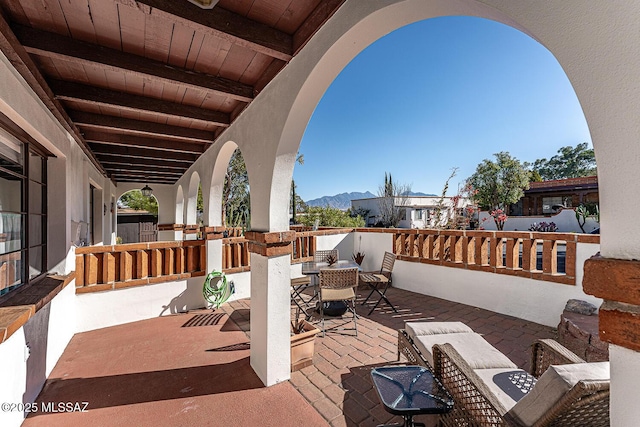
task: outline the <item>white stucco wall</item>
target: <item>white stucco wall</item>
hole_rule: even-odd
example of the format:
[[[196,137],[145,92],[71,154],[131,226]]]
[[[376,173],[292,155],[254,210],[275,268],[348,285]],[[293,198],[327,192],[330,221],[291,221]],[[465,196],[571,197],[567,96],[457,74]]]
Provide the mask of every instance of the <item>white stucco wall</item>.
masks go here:
[[[0,344],[0,360],[4,364],[0,373],[0,402],[14,403],[19,404],[33,402],[41,390],[47,377],[51,372],[75,332],[76,315],[75,294],[75,281],[68,285],[49,303],[41,309],[24,325],[6,341]],[[0,426],[19,426],[22,422],[25,415],[20,411],[0,411]]]
[[[205,301],[202,295],[202,288],[205,277],[197,277],[191,279],[103,292],[80,294],[76,296],[77,314],[76,331],[80,332],[127,323],[204,307]]]
[[[509,216],[504,225],[504,231],[527,231],[533,223],[547,222],[546,223],[554,222],[558,228],[558,232],[565,232],[582,233],[575,215],[575,210],[570,209],[564,209],[554,215],[546,216]],[[480,226],[487,230],[497,230],[495,223],[486,211],[482,211],[479,216],[480,222]],[[588,233],[599,227],[599,223],[592,217],[588,217],[584,225],[584,230]]]

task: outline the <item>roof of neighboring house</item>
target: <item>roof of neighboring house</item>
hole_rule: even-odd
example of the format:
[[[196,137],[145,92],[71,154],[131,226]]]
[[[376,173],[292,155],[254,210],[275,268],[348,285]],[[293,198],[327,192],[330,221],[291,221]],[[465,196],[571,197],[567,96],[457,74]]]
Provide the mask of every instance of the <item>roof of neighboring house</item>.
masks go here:
[[[598,189],[598,183],[597,176],[590,176],[588,177],[583,177],[552,180],[537,182],[530,182],[530,188],[524,192],[526,193],[549,191],[570,190],[591,189]]]

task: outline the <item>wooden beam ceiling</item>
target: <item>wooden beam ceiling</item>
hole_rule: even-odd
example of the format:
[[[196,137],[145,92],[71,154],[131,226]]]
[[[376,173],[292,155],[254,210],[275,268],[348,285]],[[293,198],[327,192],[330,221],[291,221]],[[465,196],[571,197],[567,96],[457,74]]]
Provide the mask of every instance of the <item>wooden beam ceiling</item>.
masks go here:
[[[93,151],[100,157],[101,154],[111,154],[118,155],[123,158],[129,157],[134,158],[159,159],[174,161],[188,162],[193,163],[197,159],[198,155],[189,153],[184,153],[174,152],[169,155],[165,152],[158,150],[151,150],[142,148],[121,146],[115,146],[110,144],[98,143],[91,143],[90,145]]]
[[[59,80],[51,80],[49,84],[58,99],[69,100],[87,104],[117,107],[128,111],[157,113],[167,117],[185,118],[200,122],[204,125],[210,124],[227,127],[231,121],[228,114],[220,112],[143,96],[114,91],[87,85]]]
[[[164,124],[124,118],[120,117],[102,115],[74,110],[68,110],[69,115],[76,125],[85,128],[112,131],[129,134],[156,137],[161,137],[166,139],[179,140],[198,142],[212,144],[214,137],[213,132]]]
[[[293,43],[292,36],[262,23],[254,21],[243,16],[219,7],[208,10],[204,13],[202,9],[186,1],[146,0],[114,0],[117,2],[131,7],[135,7],[147,14],[176,22],[194,30],[220,38],[263,54],[286,62],[290,61],[293,55]]]
[[[104,154],[99,154],[99,159],[103,164],[122,165],[131,165],[149,167],[157,166],[163,168],[185,170],[190,166],[192,162],[188,161],[171,160],[149,159],[142,158],[124,157],[118,155]]]
[[[254,93],[253,87],[231,80],[191,71],[187,71],[147,58],[89,43],[79,41],[53,33],[38,30],[19,25],[15,25],[13,29],[20,42],[29,53],[44,57],[63,60],[82,65],[98,65],[104,69],[119,72],[123,71],[141,76],[141,77],[200,90],[212,92],[244,102],[249,102],[253,99]]]
[[[118,146],[123,146],[145,148],[173,152],[195,153],[200,154],[204,152],[205,148],[204,144],[192,142],[170,141],[162,139],[112,133],[88,130],[84,134],[85,140],[92,143],[100,143]],[[172,153],[165,153],[165,155],[172,155]]]

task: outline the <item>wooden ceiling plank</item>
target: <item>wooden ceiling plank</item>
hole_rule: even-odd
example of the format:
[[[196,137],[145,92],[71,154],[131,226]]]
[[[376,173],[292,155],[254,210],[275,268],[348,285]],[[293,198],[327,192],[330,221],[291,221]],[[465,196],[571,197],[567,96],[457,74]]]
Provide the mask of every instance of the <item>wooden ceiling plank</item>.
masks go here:
[[[15,35],[2,15],[0,13],[0,49],[11,62],[14,67],[21,75],[44,104],[52,113],[61,124],[71,135],[94,165],[101,173],[106,173],[82,137],[80,133],[66,113],[60,102],[56,100],[54,95],[44,78],[27,52],[20,44]]]
[[[335,13],[346,0],[324,0],[319,2],[318,6],[314,10],[293,35],[293,51],[295,56],[300,51],[313,36]]]
[[[101,154],[99,157],[100,161],[111,164],[122,165],[120,164],[129,165],[133,165],[156,166],[171,169],[176,169],[185,170],[192,164],[188,161],[175,161],[154,159],[150,160],[150,159],[137,158],[105,154]]]
[[[175,23],[166,21],[154,14],[147,14],[145,17],[146,22],[144,35],[145,57],[163,63],[168,63],[173,30]]]
[[[64,15],[71,35],[74,39],[87,41],[96,44],[97,40],[95,29],[93,25],[93,19],[89,7],[88,0],[60,0],[59,3]]]
[[[286,66],[285,62],[275,59],[271,63],[262,74],[262,75],[256,82],[254,86],[256,93],[260,93],[273,78]]]
[[[123,51],[132,54],[139,56],[145,56],[144,39],[146,21],[145,14],[138,10],[127,7],[120,4],[116,4],[118,13],[120,31],[121,47]]]
[[[174,152],[189,153],[195,153],[200,154],[204,152],[204,144],[193,142],[174,141],[156,138],[144,137],[122,134],[104,132],[93,130],[87,130],[84,134],[85,140],[91,143],[97,143],[114,145],[131,147],[135,147]]]
[[[111,116],[94,114],[75,110],[68,111],[72,120],[79,126],[107,130],[112,130],[140,135],[154,136],[161,136],[168,138],[196,141],[204,143],[209,143],[213,142],[213,132],[202,130],[176,126],[172,126],[164,124]]]
[[[108,167],[107,172],[111,174],[125,174],[134,176],[136,175],[143,176],[147,175],[152,176],[162,176],[181,177],[185,173],[181,171],[171,171],[164,169],[155,170],[148,167],[133,169],[114,167]]]
[[[199,90],[208,90],[246,102],[253,100],[253,87],[220,77],[216,77],[200,73],[189,72],[172,67],[164,63],[119,51],[105,47],[77,41],[70,38],[22,26],[15,26],[14,31],[20,41],[29,53],[84,65],[89,64],[119,72],[123,70],[168,83],[183,85]]]
[[[110,177],[117,183],[133,183],[148,184],[152,184],[163,185],[161,184],[171,185],[175,184],[177,180],[173,180],[147,179],[141,178],[123,177],[114,176]]]
[[[181,69],[188,69],[187,64],[187,60],[191,51],[194,38],[195,38],[195,30],[179,25],[174,24],[168,51],[168,58],[167,60],[168,64]]]
[[[229,115],[215,111],[207,110],[187,105],[177,104],[161,100],[135,95],[74,83],[52,80],[50,86],[58,99],[71,100],[93,104],[109,105],[133,111],[152,112],[169,116],[184,117],[208,123],[213,123],[219,126],[229,126]]]
[[[220,76],[236,81],[240,79],[256,54],[255,52],[250,52],[233,44],[223,63],[219,73]]]
[[[99,18],[92,21],[96,35],[97,43],[102,46],[118,50],[122,50],[121,34],[120,29],[120,22],[118,13],[117,4],[113,2],[101,0],[89,0],[89,5],[92,15]]]
[[[118,164],[102,161],[107,171],[118,170],[128,170],[142,172],[148,171],[151,172],[160,172],[168,174],[183,174],[186,167],[175,169],[170,169],[165,167],[145,165],[135,164]]]
[[[185,62],[184,68],[188,70],[197,71],[201,71],[205,73],[210,70],[207,69],[199,70],[195,70],[195,65],[203,47],[203,43],[205,39],[206,35],[202,33],[194,31],[191,46]],[[211,46],[207,46],[206,50],[211,49]],[[212,69],[217,71],[217,68]]]
[[[149,0],[114,0],[120,3],[137,8],[150,15],[157,15],[166,20],[176,22],[198,31],[202,31],[257,52],[289,62],[292,57],[292,37],[285,33],[220,7],[205,11],[198,7],[185,1]]]
[[[121,146],[116,146],[108,144],[96,143],[91,143],[90,145],[95,153],[106,154],[112,154],[131,157],[135,157],[151,159],[155,159],[174,160],[183,162],[187,161],[194,162],[199,157],[195,154],[174,152],[169,154],[165,151],[157,150],[151,150],[146,148],[142,148]]]

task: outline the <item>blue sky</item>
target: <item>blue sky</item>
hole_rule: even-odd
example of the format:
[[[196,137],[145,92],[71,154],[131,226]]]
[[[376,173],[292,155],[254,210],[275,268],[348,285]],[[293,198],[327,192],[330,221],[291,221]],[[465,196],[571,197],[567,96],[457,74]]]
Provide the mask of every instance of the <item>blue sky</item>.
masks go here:
[[[585,118],[571,84],[558,62],[548,50],[530,37],[508,26],[484,19],[467,17],[447,17],[427,20],[401,28],[372,44],[353,60],[333,82],[318,105],[308,125],[300,147],[306,163],[295,166],[294,175],[298,194],[305,200],[352,191],[377,193],[387,171],[397,183],[410,184],[413,191],[439,194],[453,166],[459,168],[457,176],[452,180],[449,195],[456,191],[457,185],[472,174],[481,161],[500,151],[507,151],[523,162],[552,157],[560,147],[591,141]]]

